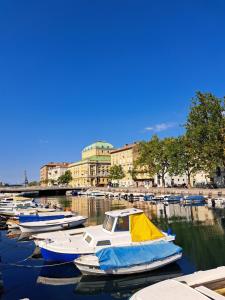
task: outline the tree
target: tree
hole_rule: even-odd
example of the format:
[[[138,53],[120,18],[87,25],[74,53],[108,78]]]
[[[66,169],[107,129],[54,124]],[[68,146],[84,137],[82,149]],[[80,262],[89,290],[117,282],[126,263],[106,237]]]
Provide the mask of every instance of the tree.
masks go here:
[[[194,174],[201,169],[199,162],[199,161],[194,155],[193,157],[192,148],[190,142],[186,136],[180,136],[174,140],[170,148],[170,163],[168,171],[171,176],[174,175],[176,176],[181,175],[181,176],[185,174],[187,176],[188,182],[188,187],[191,187],[191,175]]]
[[[45,180],[41,181],[41,184],[47,185],[49,181],[48,179],[43,179]]]
[[[68,170],[64,173],[66,174],[61,175],[58,179],[58,183],[61,184],[67,184],[67,186],[72,179],[73,179],[72,176],[71,172],[72,171]]]
[[[172,144],[174,140],[174,138],[167,138],[160,140],[155,134],[151,139],[150,141],[146,142],[141,142],[139,145],[139,154],[138,158],[136,162],[141,168],[145,172],[147,172],[150,176],[154,176],[156,173],[162,180],[162,184],[164,188],[165,186],[165,176],[168,172],[170,163],[170,156],[171,158],[170,152]]]
[[[217,168],[225,165],[225,132],[224,103],[224,99],[220,99],[216,97],[210,93],[205,93],[197,92],[195,98],[193,98],[192,103],[186,124],[185,123],[186,130],[186,134],[190,149],[190,156],[196,160],[198,160],[198,164],[201,169],[202,170],[210,174]]]
[[[137,186],[138,184],[137,180],[138,178],[138,174],[139,174],[143,171],[139,170],[138,169],[138,168],[135,162],[134,165],[132,169],[127,172],[130,174],[130,175],[132,179],[136,184]]]
[[[28,186],[39,186],[39,182],[37,181],[33,181],[29,182]]]
[[[114,165],[110,168],[109,173],[109,178],[112,180],[119,180],[125,177],[125,175],[123,169],[121,165]]]

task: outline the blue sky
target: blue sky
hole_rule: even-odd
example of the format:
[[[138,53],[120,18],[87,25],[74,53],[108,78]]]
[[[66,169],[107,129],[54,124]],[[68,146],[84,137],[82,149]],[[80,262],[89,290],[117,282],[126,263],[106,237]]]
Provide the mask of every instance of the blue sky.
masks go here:
[[[106,140],[116,147],[131,142],[150,138],[156,131],[161,137],[181,134],[183,129],[180,125],[184,123],[191,99],[197,90],[210,91],[220,97],[225,96],[225,2],[221,0],[170,1],[130,0],[43,0],[36,1],[23,0],[0,0],[0,124],[1,128],[0,159],[0,181],[11,182],[22,182],[24,169],[26,169],[30,180],[39,179],[39,166],[50,161],[78,161],[82,147],[97,140]]]

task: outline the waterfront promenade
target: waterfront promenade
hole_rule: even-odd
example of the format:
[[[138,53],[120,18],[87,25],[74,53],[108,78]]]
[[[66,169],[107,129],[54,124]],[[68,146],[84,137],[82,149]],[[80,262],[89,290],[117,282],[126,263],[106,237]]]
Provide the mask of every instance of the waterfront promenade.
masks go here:
[[[101,187],[95,188],[93,187],[92,189],[111,192],[121,192],[130,193],[150,193],[159,195],[162,194],[173,194],[194,195],[203,195],[209,197],[225,197],[225,189],[210,189],[190,188],[173,188],[153,187],[148,187],[150,188],[142,187],[121,187],[115,188],[109,187],[111,188],[105,188]]]
[[[79,190],[84,189],[99,190],[107,192],[114,192],[119,193],[117,192],[134,193],[150,193],[159,195],[162,194],[172,194],[195,195],[203,195],[209,197],[225,197],[225,189],[211,189],[189,188],[172,188],[152,187],[146,188],[148,187],[119,187],[117,188],[113,187],[107,188],[109,187],[73,187],[69,185],[64,187],[58,186],[41,186],[23,187],[25,186],[17,187],[0,187],[0,193],[10,193],[31,192],[38,191],[40,195],[65,195],[66,191],[75,190]]]

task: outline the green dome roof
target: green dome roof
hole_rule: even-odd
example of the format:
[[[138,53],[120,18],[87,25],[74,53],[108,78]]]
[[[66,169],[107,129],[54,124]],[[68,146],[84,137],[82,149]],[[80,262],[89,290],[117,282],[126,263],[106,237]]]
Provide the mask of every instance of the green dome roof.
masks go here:
[[[112,144],[102,141],[98,141],[88,146],[83,149],[83,152],[91,149],[103,149],[107,150],[108,149],[112,149],[114,148]]]

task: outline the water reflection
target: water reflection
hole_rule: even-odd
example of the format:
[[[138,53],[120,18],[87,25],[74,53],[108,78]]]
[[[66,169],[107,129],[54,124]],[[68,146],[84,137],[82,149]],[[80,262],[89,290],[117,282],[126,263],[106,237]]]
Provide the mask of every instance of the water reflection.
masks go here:
[[[122,199],[108,199],[98,198],[76,197],[49,197],[45,198],[41,198],[41,202],[45,204],[56,205],[64,209],[70,209],[73,211],[78,212],[82,215],[89,217],[87,225],[94,225],[102,223],[104,218],[104,213],[110,210],[121,209],[129,207],[136,207],[141,209],[152,219],[164,219],[169,221],[177,219],[178,220],[184,220],[188,222],[203,222],[209,224],[214,224],[216,219],[219,218],[225,217],[225,212],[221,209],[215,209],[207,207],[207,205],[202,206],[184,206],[177,204],[165,205],[161,203],[157,204],[152,204],[144,201],[140,201],[131,203]]]
[[[153,272],[127,276],[113,277],[108,278],[102,277],[85,277],[80,274],[73,264],[58,266],[50,266],[41,259],[39,252],[35,249],[32,242],[18,243],[25,236],[18,236],[19,231],[12,230],[4,241],[5,252],[3,252],[0,243],[0,250],[3,254],[3,261],[17,261],[27,257],[34,251],[34,255],[31,262],[29,260],[27,264],[39,265],[44,264],[41,269],[10,268],[3,272],[8,272],[6,278],[12,278],[9,284],[9,279],[4,280],[4,284],[11,287],[12,283],[19,282],[20,295],[23,297],[24,293],[32,299],[37,299],[37,293],[39,297],[45,299],[49,289],[55,289],[54,299],[60,299],[60,294],[68,299],[74,299],[74,294],[79,298],[78,294],[83,299],[90,299],[90,295],[97,295],[97,299],[127,299],[137,290],[143,288],[148,285],[164,279],[179,276],[198,270],[203,270],[225,265],[225,210],[220,208],[210,208],[206,206],[181,206],[178,204],[173,204],[166,206],[162,204],[152,204],[143,201],[131,203],[124,200],[114,199],[101,199],[81,197],[49,197],[38,199],[44,204],[55,205],[64,209],[71,209],[79,214],[89,217],[86,226],[99,224],[103,222],[105,211],[130,207],[136,207],[142,209],[158,226],[164,230],[172,229],[172,232],[176,234],[176,244],[180,245],[183,249],[183,259],[176,264],[170,265],[162,269]],[[27,276],[34,279],[27,285],[27,277],[23,278],[25,272],[27,272]],[[15,299],[18,298],[18,290],[15,290]],[[34,261],[34,257],[40,258]],[[59,286],[60,292],[56,286]],[[25,280],[26,285],[23,285]]]
[[[176,263],[171,265],[149,273],[145,273],[134,275],[123,276],[111,277],[101,277],[81,276],[79,283],[75,287],[75,293],[77,294],[88,295],[93,294],[97,295],[103,293],[109,293],[113,299],[119,299],[126,298],[130,297],[133,293],[142,288],[160,281],[175,277],[183,275],[180,268]]]
[[[181,269],[178,264],[175,263],[155,271],[141,274],[125,276],[107,277],[103,276],[103,277],[82,276],[73,264],[62,265],[58,266],[50,267],[47,262],[43,266],[37,279],[37,283],[40,284],[55,286],[56,285],[74,285],[74,293],[82,295],[98,295],[103,293],[110,294],[113,299],[118,299],[130,297],[134,292],[146,286],[163,280],[180,276],[183,274]]]
[[[176,243],[181,246],[193,267],[192,269],[205,269],[225,264],[225,240],[224,236],[225,224],[225,211],[220,209],[215,209],[204,206],[182,206],[179,204],[172,204],[166,206],[162,204],[152,204],[142,201],[131,203],[124,200],[116,199],[103,199],[80,197],[72,197],[66,198],[51,199],[53,201],[57,201],[62,207],[66,200],[67,202],[67,208],[69,203],[71,209],[89,217],[87,225],[101,224],[103,221],[105,211],[130,207],[136,207],[141,209],[159,226],[165,230],[171,229],[176,235]],[[47,201],[51,201],[49,197]]]
[[[80,272],[76,269],[74,264],[70,263],[65,265],[60,265],[56,266],[52,265],[48,262],[44,262],[43,266],[37,279],[37,283],[39,284],[54,285],[67,285],[74,284],[79,282],[81,277]]]

